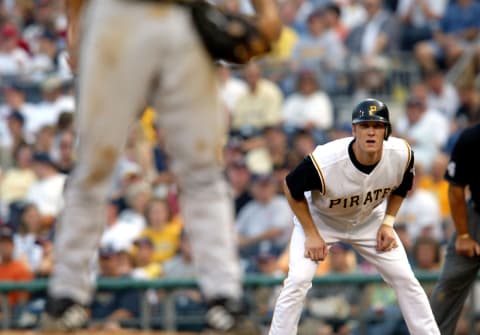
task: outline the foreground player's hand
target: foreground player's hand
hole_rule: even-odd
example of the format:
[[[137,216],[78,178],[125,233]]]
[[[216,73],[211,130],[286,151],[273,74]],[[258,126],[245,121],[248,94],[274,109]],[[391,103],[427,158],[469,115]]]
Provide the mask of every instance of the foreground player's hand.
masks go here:
[[[310,259],[314,261],[320,261],[324,260],[328,253],[328,249],[326,244],[322,237],[316,235],[311,236],[307,236],[305,242],[305,257]]]
[[[480,244],[478,243],[470,237],[466,237],[468,238],[457,238],[455,244],[456,251],[458,255],[469,257],[472,257],[476,255],[480,255]]]
[[[398,244],[396,239],[396,235],[394,230],[393,227],[386,225],[381,225],[377,233],[377,242],[376,249],[379,251],[389,251],[393,249],[398,247]]]

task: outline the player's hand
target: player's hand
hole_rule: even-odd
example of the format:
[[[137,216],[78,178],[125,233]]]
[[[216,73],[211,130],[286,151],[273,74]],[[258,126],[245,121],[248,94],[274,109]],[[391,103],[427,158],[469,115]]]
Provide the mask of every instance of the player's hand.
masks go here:
[[[328,248],[325,242],[321,236],[317,235],[311,236],[306,236],[305,245],[305,257],[310,259],[316,262],[324,260],[328,253]]]
[[[478,243],[470,237],[466,237],[468,238],[457,238],[455,244],[456,251],[458,255],[469,257],[474,257],[472,256],[480,255],[480,244]]]
[[[384,225],[382,224],[379,229],[377,233],[377,242],[376,249],[379,251],[389,251],[393,249],[398,247],[398,245],[395,232],[392,226]]]

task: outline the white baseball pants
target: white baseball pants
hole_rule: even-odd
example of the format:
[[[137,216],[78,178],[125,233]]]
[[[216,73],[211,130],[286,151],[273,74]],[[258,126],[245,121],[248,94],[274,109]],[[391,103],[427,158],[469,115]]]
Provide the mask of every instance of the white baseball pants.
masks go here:
[[[204,50],[193,26],[188,12],[180,7],[140,1],[93,0],[84,19],[84,35],[81,46],[77,128],[79,139],[78,165],[68,183],[66,194],[66,207],[57,227],[55,245],[55,269],[49,285],[49,293],[54,297],[70,297],[83,304],[91,300],[92,282],[88,265],[95,255],[104,226],[105,204],[111,175],[125,142],[129,127],[151,97],[158,112],[160,126],[166,130],[167,148],[173,159],[172,168],[178,178],[182,214],[191,240],[200,286],[207,299],[219,296],[235,298],[241,297],[241,273],[236,251],[232,205],[223,176],[221,157],[226,125],[217,92],[217,82],[214,64]]]
[[[349,232],[339,232],[326,225],[322,225],[319,230],[323,238],[329,245],[341,240],[351,244],[365,259],[375,266],[387,284],[391,285],[395,290],[403,316],[412,335],[440,335],[438,327],[435,321],[425,292],[414,275],[409,264],[405,251],[398,238],[399,247],[389,252],[377,252],[375,248],[377,231],[379,223],[372,222]],[[304,256],[304,249],[305,237],[303,229],[295,217],[295,224],[291,239],[290,248],[289,272],[277,300],[269,335],[292,335],[297,334],[298,324],[307,292],[312,287],[312,281],[318,265]]]

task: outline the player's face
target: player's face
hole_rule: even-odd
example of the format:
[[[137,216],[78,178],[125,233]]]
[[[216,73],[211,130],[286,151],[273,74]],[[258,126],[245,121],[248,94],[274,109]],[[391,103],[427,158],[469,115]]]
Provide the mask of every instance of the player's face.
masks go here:
[[[373,153],[381,150],[382,149],[385,131],[385,124],[381,122],[371,121],[373,122],[363,122],[353,125],[353,134],[359,147],[361,151],[368,153]]]

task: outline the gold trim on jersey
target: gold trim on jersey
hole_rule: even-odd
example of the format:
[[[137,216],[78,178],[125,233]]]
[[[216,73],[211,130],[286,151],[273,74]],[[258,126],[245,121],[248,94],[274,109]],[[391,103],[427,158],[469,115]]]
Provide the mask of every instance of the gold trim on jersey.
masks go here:
[[[322,195],[325,195],[326,191],[326,188],[325,179],[322,172],[320,167],[318,163],[314,157],[313,154],[311,154],[309,155],[320,177],[320,178],[322,185]]]
[[[405,139],[404,141],[407,147],[408,151],[408,156],[405,168],[404,167],[404,172],[407,172],[407,170],[410,164],[411,158],[412,157],[411,150],[412,150],[410,145]]]

